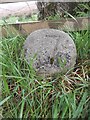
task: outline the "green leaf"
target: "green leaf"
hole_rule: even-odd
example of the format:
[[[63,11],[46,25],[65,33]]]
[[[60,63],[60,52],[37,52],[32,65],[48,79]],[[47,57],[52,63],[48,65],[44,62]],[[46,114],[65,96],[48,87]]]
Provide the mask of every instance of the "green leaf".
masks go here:
[[[22,102],[20,114],[19,118],[22,118],[23,114],[24,107],[25,101],[26,100],[22,100]]]
[[[58,58],[58,62],[60,67],[63,68],[65,67],[66,63],[66,58],[63,58],[63,61],[59,56]]]
[[[0,103],[0,107],[1,106],[6,102],[8,101],[8,98],[9,100],[11,96],[6,97],[4,100],[3,99]]]
[[[3,82],[4,88],[7,94],[8,93],[9,95],[10,92],[7,81],[4,75],[3,77]]]
[[[75,118],[79,117],[83,109],[83,107],[85,103],[87,97],[87,93],[86,91],[83,95],[81,100],[77,108],[77,109],[73,114],[73,118]]]
[[[55,102],[53,106],[53,118],[58,118],[58,100],[55,100]]]
[[[63,107],[63,111],[61,117],[61,118],[65,118],[66,113],[68,109],[68,106],[66,104],[64,108]]]
[[[24,94],[24,90],[22,90],[23,94],[23,96],[22,100],[23,98],[22,103],[20,113],[19,119],[20,118],[24,117],[23,116],[23,112],[25,103]]]
[[[73,112],[73,115],[75,113],[76,109],[76,93],[74,91],[73,96],[73,103],[71,103],[72,108]]]

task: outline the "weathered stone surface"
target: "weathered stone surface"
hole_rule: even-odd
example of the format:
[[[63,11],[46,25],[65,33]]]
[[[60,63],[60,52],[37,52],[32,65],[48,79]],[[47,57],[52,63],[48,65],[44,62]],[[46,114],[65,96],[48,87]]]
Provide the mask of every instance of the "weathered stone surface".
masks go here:
[[[76,57],[76,48],[74,43],[71,37],[66,33],[62,31],[54,29],[39,29],[41,30],[37,30],[29,35],[26,40],[24,44],[25,54],[25,56],[28,61],[36,54],[36,60],[35,60],[33,65],[37,72],[41,74],[53,74],[61,71],[65,71],[70,68],[71,68],[75,65]]]

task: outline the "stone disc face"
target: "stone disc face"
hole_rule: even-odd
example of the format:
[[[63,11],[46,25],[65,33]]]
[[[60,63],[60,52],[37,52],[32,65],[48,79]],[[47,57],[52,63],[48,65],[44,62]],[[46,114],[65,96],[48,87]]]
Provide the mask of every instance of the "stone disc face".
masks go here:
[[[36,54],[36,60],[35,60],[33,65],[37,72],[43,74],[53,74],[62,71],[66,71],[64,70],[69,69],[73,67],[74,67],[76,59],[76,48],[74,43],[71,37],[66,33],[62,31],[54,29],[41,29],[33,32],[28,36],[24,44],[25,54],[25,56],[29,63],[31,57],[32,59],[35,54]]]

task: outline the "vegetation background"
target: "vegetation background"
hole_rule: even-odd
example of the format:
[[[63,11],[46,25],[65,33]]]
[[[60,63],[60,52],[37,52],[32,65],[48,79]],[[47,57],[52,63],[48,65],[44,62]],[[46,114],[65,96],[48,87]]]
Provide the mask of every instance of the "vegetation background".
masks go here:
[[[65,118],[67,119],[74,118],[78,120],[81,119],[90,119],[90,92],[89,94],[90,88],[90,35],[90,29],[83,31],[77,31],[71,32],[67,31],[74,41],[76,45],[77,51],[77,61],[73,71],[72,70],[73,68],[65,73],[66,74],[60,73],[59,73],[53,76],[49,76],[46,78],[43,76],[39,76],[36,72],[33,67],[34,58],[30,60],[29,64],[25,58],[23,49],[23,44],[26,38],[20,35],[15,36],[11,34],[8,29],[8,37],[4,37],[0,42],[0,44],[2,48],[2,53],[0,50],[0,64],[2,67],[2,74],[0,74],[0,78],[2,79],[2,97],[0,100],[0,104],[1,108],[0,109],[2,112],[2,118],[38,118],[60,118],[58,119]],[[63,14],[61,14],[56,10],[55,14],[47,14],[52,11],[54,4],[50,3],[46,3],[48,4],[48,8],[47,8],[47,4],[43,9],[47,9],[47,13],[46,16],[41,13],[40,12],[37,16],[43,16],[44,21],[45,20],[57,20],[62,18],[60,17],[84,17],[88,17],[90,10],[90,8],[89,3],[80,3],[75,7],[74,11],[75,11],[74,15],[73,15],[64,9],[63,10]],[[4,20],[4,24],[7,25],[7,23],[6,19],[2,19]],[[27,18],[31,20],[31,17]],[[41,18],[37,17],[37,20]]]

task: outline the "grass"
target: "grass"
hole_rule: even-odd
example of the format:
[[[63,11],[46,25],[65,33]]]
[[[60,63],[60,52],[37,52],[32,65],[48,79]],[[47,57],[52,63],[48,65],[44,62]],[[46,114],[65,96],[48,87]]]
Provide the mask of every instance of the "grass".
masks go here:
[[[1,44],[3,53],[0,53],[0,65],[2,65],[2,74],[0,75],[3,81],[2,94],[2,96],[0,104],[3,108],[3,117],[6,118],[79,118],[83,118],[87,119],[89,116],[89,109],[90,111],[89,104],[90,97],[88,93],[88,92],[90,85],[90,81],[89,83],[90,78],[89,74],[90,70],[90,61],[89,57],[90,49],[88,35],[88,31],[81,31],[79,32],[73,32],[69,33],[74,40],[75,43],[77,48],[77,61],[78,61],[75,67],[74,71],[69,71],[65,74],[60,74],[60,73],[55,76],[50,76],[46,78],[37,75],[32,65],[34,60],[31,60],[29,64],[27,62],[24,56],[24,52],[22,48],[25,40],[25,38],[19,35],[15,36],[16,37],[3,38],[0,44]]]
[[[89,94],[90,88],[90,39],[89,41],[90,35],[90,30],[85,30],[87,31],[83,31],[69,32],[69,34],[73,39],[75,43],[77,50],[77,59],[76,64],[73,71],[72,70],[66,71],[68,72],[64,74],[62,73],[57,73],[59,74],[53,76],[49,76],[46,78],[43,76],[38,76],[33,67],[33,63],[34,59],[31,59],[29,64],[25,58],[23,48],[23,44],[26,38],[19,35],[15,36],[11,35],[8,30],[9,37],[7,38],[3,38],[0,42],[1,48],[2,46],[2,53],[0,50],[0,66],[2,66],[2,72],[0,73],[0,77],[2,80],[2,98],[0,98],[0,110],[4,113],[2,114],[3,118],[57,118],[59,119],[64,118],[68,119],[71,118],[80,119],[84,118],[85,119],[90,119],[90,106],[89,108],[90,100],[90,92]],[[78,13],[79,17],[85,14]],[[55,20],[58,19],[58,15],[56,15]],[[53,19],[51,16],[49,19]]]
[[[12,24],[11,23],[13,24],[19,22],[24,22],[37,21],[38,19],[38,12],[37,14],[33,14],[30,16],[12,16],[8,17],[10,16],[6,17],[3,17],[0,21],[0,25],[3,25],[5,22],[8,23]],[[89,3],[85,2],[87,3],[81,4],[83,3],[79,3],[77,7],[74,9],[75,15],[77,17],[86,17],[90,16],[90,9],[89,5],[90,7]],[[50,16],[44,19],[47,20],[60,20],[62,18],[62,14],[61,16],[60,13],[60,12],[55,15]],[[65,18],[69,18],[67,17],[72,18],[75,20],[73,16],[67,12],[68,11],[63,10],[64,14],[63,18],[64,17]]]
[[[89,2],[85,2],[83,5],[83,3],[79,3],[78,7],[75,8],[76,14],[75,16],[80,17],[90,17],[90,3]]]
[[[22,16],[18,17],[14,16],[7,17],[9,18],[3,17],[0,21],[0,25],[6,24],[5,23],[5,22],[9,24],[13,24],[19,22],[26,22],[37,21],[37,14],[34,14],[30,17]]]

